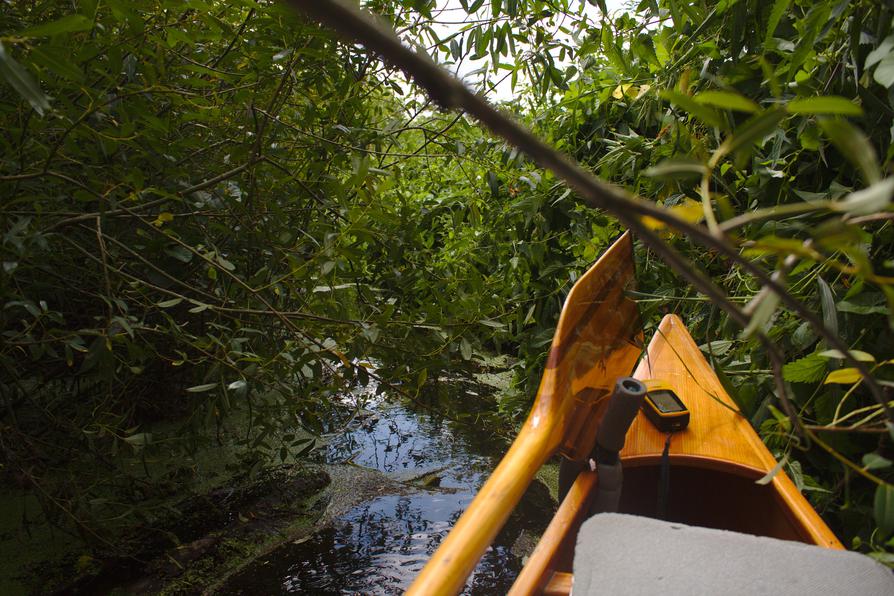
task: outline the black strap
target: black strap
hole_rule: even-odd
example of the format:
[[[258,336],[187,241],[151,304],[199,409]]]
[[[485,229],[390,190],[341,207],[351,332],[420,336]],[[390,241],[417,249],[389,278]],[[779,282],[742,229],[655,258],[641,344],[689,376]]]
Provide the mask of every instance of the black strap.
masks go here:
[[[661,458],[660,474],[658,491],[657,510],[657,518],[663,520],[667,518],[667,504],[669,495],[670,481],[669,477],[670,467],[669,450],[671,439],[674,433],[668,433]]]

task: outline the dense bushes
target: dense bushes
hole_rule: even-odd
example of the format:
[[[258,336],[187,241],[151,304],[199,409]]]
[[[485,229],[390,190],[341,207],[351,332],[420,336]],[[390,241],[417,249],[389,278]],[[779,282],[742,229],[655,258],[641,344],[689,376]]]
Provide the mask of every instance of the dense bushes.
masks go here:
[[[544,330],[561,301],[538,301],[538,292],[553,292],[565,258],[554,250],[565,220],[550,227],[524,221],[541,217],[537,204],[505,204],[506,187],[493,170],[515,171],[521,160],[482,135],[463,118],[436,114],[395,75],[359,49],[344,46],[274,3],[84,3],[76,9],[18,4],[2,14],[2,211],[2,432],[3,474],[39,498],[45,514],[95,546],[107,544],[109,533],[152,515],[170,493],[190,488],[196,466],[178,455],[219,439],[220,423],[234,407],[242,412],[246,466],[309,453],[314,435],[330,428],[333,407],[327,396],[344,384],[367,383],[371,358],[384,379],[407,395],[451,362],[467,360],[494,336],[510,339],[544,311]],[[535,173],[521,190],[543,187]]]
[[[326,393],[378,374],[411,396],[426,379],[488,350],[519,355],[519,389],[501,403],[508,416],[523,412],[534,387],[565,289],[621,228],[609,215],[584,209],[561,183],[460,115],[440,113],[399,73],[272,3],[115,1],[69,7],[15,4],[0,16],[2,259],[2,407],[0,429],[4,474],[40,496],[46,512],[94,543],[152,505],[148,495],[188,487],[189,469],[153,468],[155,462],[214,438],[220,419],[235,407],[247,412],[247,463],[305,454],[330,417]],[[891,234],[887,170],[894,113],[890,99],[891,11],[869,2],[643,2],[626,14],[563,1],[461,2],[462,8],[439,13],[432,2],[370,2],[408,41],[447,63],[475,62],[469,81],[509,77],[521,99],[505,107],[598,174],[734,241],[745,258],[786,276],[788,287],[869,365],[884,388],[890,377]],[[640,253],[640,293],[647,326],[658,309],[682,313],[740,405],[837,530],[884,558],[892,518],[890,429],[858,374],[820,340],[815,329],[784,307],[735,263],[653,223],[669,242],[702,267],[752,318],[746,333],[643,249]],[[766,354],[754,334],[764,331],[789,358],[782,373],[800,424],[787,417]]]

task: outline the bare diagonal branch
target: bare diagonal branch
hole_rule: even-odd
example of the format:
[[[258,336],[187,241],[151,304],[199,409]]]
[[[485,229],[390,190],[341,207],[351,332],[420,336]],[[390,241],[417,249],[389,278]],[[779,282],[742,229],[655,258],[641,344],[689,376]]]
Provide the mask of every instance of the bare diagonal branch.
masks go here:
[[[780,297],[781,301],[812,326],[829,345],[841,351],[850,365],[859,370],[875,400],[882,406],[888,419],[894,421],[894,416],[881,389],[866,366],[851,356],[847,347],[811,310],[768,273],[746,258],[721,234],[715,235],[705,228],[678,218],[668,210],[641,199],[620,188],[600,180],[570,158],[543,142],[528,130],[475,94],[458,79],[429,58],[406,47],[389,28],[370,15],[340,0],[287,0],[291,6],[346,38],[357,41],[401,70],[423,88],[434,100],[447,109],[460,109],[475,117],[491,131],[524,152],[542,168],[550,170],[573,188],[587,205],[609,211],[631,230],[662,259],[695,287],[722,307],[740,325],[747,325],[749,317],[726,297],[725,292],[650,229],[643,225],[642,216],[651,217],[687,235],[690,239],[727,256]],[[779,349],[762,333],[761,340],[768,351],[776,353]]]

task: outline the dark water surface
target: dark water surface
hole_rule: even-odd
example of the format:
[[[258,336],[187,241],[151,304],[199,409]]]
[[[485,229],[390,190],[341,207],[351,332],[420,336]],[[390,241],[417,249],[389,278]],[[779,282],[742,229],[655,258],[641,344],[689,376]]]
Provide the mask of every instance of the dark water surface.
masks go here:
[[[333,524],[303,540],[284,545],[233,577],[219,593],[231,594],[392,594],[404,591],[446,535],[498,461],[507,445],[482,423],[475,429],[401,403],[374,397],[365,407],[374,413],[354,423],[348,433],[335,437],[327,447],[325,459],[330,463],[350,462],[386,473],[395,480],[406,481],[426,476],[428,488],[408,483],[408,490],[377,496],[354,507],[334,520]],[[507,592],[522,564],[509,549],[529,520],[516,516],[483,558],[467,586],[466,593],[495,594]],[[546,512],[534,512],[541,523]]]

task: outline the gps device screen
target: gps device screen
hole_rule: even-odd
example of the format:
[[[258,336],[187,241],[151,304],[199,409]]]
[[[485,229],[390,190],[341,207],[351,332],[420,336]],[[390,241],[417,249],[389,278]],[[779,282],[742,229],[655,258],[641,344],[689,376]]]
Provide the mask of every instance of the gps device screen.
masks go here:
[[[659,411],[663,413],[671,413],[684,411],[685,407],[680,403],[670,391],[664,390],[650,391],[648,395],[651,400]]]

